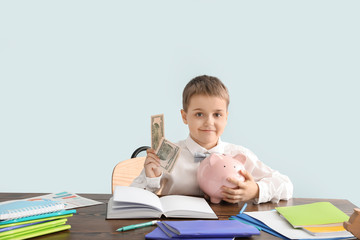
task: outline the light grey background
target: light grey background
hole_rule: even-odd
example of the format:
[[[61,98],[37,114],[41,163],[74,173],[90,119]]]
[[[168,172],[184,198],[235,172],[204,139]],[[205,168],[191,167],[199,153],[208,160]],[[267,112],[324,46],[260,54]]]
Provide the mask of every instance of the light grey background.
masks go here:
[[[294,184],[296,197],[333,198],[348,199],[360,207],[359,173],[360,161],[359,149],[360,121],[359,105],[360,55],[360,1],[355,1],[176,1],[0,1],[0,8],[0,192],[53,192],[66,190],[78,193],[111,193],[111,171],[118,162],[129,158],[134,149],[143,145],[150,145],[150,115],[165,113],[165,134],[168,139],[175,142],[187,137],[188,131],[180,116],[182,90],[187,82],[197,75],[206,74],[219,77],[229,88],[231,101],[228,125],[223,135],[222,140],[249,147],[265,163],[290,177]]]

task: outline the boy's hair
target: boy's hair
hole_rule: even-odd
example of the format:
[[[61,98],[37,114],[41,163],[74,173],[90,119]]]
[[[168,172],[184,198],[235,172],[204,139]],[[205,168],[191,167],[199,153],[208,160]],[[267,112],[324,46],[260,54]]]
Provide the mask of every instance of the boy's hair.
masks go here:
[[[228,107],[230,99],[229,100],[229,95],[228,90],[224,84],[217,78],[212,76],[204,75],[193,78],[185,87],[183,93],[183,109],[186,113],[187,112],[191,97],[195,95],[202,95],[219,97],[225,100],[227,104],[227,108]]]

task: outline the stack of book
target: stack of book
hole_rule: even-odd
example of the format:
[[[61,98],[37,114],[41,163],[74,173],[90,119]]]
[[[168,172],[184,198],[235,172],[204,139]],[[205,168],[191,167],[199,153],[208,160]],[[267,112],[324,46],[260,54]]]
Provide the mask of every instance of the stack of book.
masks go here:
[[[250,237],[254,235],[259,235],[260,233],[258,229],[250,225],[242,223],[238,221],[228,220],[194,220],[192,221],[165,221],[157,223],[157,228],[145,236],[146,239],[154,239],[158,240],[173,239],[173,240],[180,239],[193,239],[197,240],[204,239],[215,239],[228,240],[233,239],[236,237]]]
[[[309,233],[315,236],[328,236],[336,234],[346,234],[348,233],[343,226],[343,222],[349,220],[349,216],[329,202],[319,202],[315,203],[288,207],[279,207],[275,209],[295,228],[300,228]]]
[[[274,210],[253,212],[245,212],[232,217],[231,219],[234,219],[251,224],[266,232],[284,239],[350,239],[354,237],[351,233],[345,230],[342,223],[349,220],[349,216],[329,202],[318,202],[314,203],[285,207],[278,207]]]
[[[57,201],[47,200],[37,200],[35,201],[21,200],[13,201],[0,203],[0,240],[12,239],[26,239],[56,232],[66,230],[71,228],[71,226],[66,224],[68,218],[72,216],[77,210],[65,210],[65,204]]]

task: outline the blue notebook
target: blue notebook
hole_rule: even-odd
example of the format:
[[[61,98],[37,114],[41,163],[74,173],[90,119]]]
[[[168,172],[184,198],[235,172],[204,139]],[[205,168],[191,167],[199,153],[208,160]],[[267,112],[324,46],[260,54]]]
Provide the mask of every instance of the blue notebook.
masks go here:
[[[167,229],[173,232],[179,236],[187,238],[192,237],[249,237],[253,235],[259,235],[260,233],[258,229],[253,226],[236,221],[230,220],[196,220],[194,221],[165,221],[161,222],[167,227]]]
[[[167,228],[160,222],[158,222],[158,227],[154,230],[146,235],[145,238],[145,239],[152,240],[178,240],[185,239],[179,237],[174,233],[168,230],[166,230]],[[233,237],[225,237],[221,238],[211,238],[211,240],[232,240],[235,238]],[[196,240],[209,240],[209,238],[204,238],[198,237],[200,238],[196,238]]]
[[[259,230],[253,226],[236,221],[230,220],[193,220],[191,221],[164,221],[159,224],[158,225],[168,237],[189,238],[226,238],[231,239],[235,237],[249,237],[260,234]]]
[[[0,203],[0,220],[5,220],[21,218],[36,215],[63,210],[66,206],[62,203],[57,201],[47,200],[41,200],[31,201],[23,200],[14,201],[5,203]]]
[[[245,214],[238,214],[237,216],[233,216],[229,219],[233,219],[256,227],[260,230],[268,233],[275,236],[280,238],[281,239],[288,240],[290,239],[286,237],[273,230],[273,229],[269,227],[265,224],[260,221],[249,216]]]

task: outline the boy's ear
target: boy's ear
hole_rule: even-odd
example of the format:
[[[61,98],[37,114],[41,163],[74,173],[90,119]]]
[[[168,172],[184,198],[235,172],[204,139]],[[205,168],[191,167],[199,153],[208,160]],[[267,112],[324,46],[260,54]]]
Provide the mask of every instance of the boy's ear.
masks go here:
[[[181,111],[182,119],[185,125],[186,123],[187,125],[187,114],[182,108]]]

